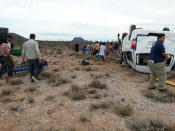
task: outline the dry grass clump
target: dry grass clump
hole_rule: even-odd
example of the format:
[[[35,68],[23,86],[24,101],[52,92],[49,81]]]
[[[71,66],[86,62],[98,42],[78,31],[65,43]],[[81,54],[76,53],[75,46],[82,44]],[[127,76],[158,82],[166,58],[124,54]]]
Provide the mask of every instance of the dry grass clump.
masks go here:
[[[85,123],[89,121],[87,117],[83,115],[81,116],[80,116],[79,120],[81,121],[79,122]]]
[[[14,103],[10,106],[10,110],[16,112],[23,112],[24,110],[24,108],[21,108],[23,107],[17,104],[14,104]]]
[[[84,67],[81,69],[84,71],[88,71],[86,72],[92,71],[92,68],[89,66]]]
[[[56,52],[58,55],[63,53],[63,50],[59,48],[58,49],[57,47]]]
[[[106,73],[106,77],[110,77],[110,74],[108,73]]]
[[[90,109],[91,111],[101,109],[107,109],[111,107],[111,103],[109,102],[103,102],[99,103],[93,103],[90,105]]]
[[[157,119],[143,119],[145,120],[140,120],[128,121],[127,124],[129,128],[133,131],[173,131],[175,130],[175,126],[169,126],[162,121]]]
[[[43,78],[49,79],[53,74],[54,73],[43,71],[40,76]]]
[[[48,131],[81,131],[79,130],[78,130],[72,127],[67,127],[61,128],[49,127],[50,128],[45,130]]]
[[[71,84],[71,88],[69,94],[72,100],[85,100],[87,95],[87,92],[82,88],[77,85],[73,84],[72,86]]]
[[[98,93],[91,96],[93,97],[91,98],[96,99],[101,99],[102,95],[101,97],[101,94]]]
[[[173,87],[169,87],[165,89],[167,89],[167,95],[172,98],[175,98],[175,88]]]
[[[106,89],[107,87],[107,85],[106,84],[102,84],[100,81],[96,80],[92,81],[89,85],[89,87],[100,89]]]
[[[173,94],[168,91],[169,92],[169,96],[167,93],[161,94],[163,93],[158,93],[148,90],[144,91],[143,92],[145,97],[146,97],[156,102],[167,103],[171,103],[175,101],[174,97],[171,97]]]
[[[175,73],[172,73],[168,75],[168,79],[174,79],[175,77]]]
[[[58,75],[51,75],[53,76],[49,78],[49,83],[52,83],[54,87],[55,86],[59,86],[70,82],[67,78],[64,78]]]
[[[4,98],[0,100],[1,102],[5,104],[8,103],[15,101],[10,98]]]
[[[27,71],[23,71],[25,72],[20,72],[16,74],[15,73],[15,77],[23,77],[28,75],[30,73]]]
[[[1,94],[1,95],[8,96],[11,94],[12,94],[12,90],[8,88],[4,89],[2,89]]]
[[[80,67],[75,67],[74,70],[79,71],[80,71]]]
[[[37,89],[35,87],[31,86],[32,87],[28,87],[28,88],[23,91],[25,92],[35,92]]]
[[[71,82],[67,79],[62,77],[58,74],[51,73],[49,72],[43,72],[41,75],[41,77],[47,79],[48,81],[48,83],[52,83],[54,87],[55,86],[61,86],[59,85],[65,84],[69,82]]]
[[[115,104],[113,108],[114,113],[115,113],[123,117],[131,116],[133,113],[133,108],[129,105],[125,105],[118,103],[119,104]]]
[[[23,81],[20,79],[11,79],[10,82],[11,85],[19,85],[23,84]]]
[[[47,101],[51,101],[54,100],[56,96],[48,96],[44,99]]]
[[[103,77],[103,75],[101,74],[97,74],[93,76],[95,79],[99,79]]]
[[[33,102],[35,101],[33,97],[28,97],[28,99],[27,99],[29,104],[35,103]]]
[[[72,79],[76,79],[77,76],[76,75],[72,75],[71,77]]]
[[[97,94],[97,90],[95,89],[91,89],[87,91],[89,92],[87,93],[92,94]]]

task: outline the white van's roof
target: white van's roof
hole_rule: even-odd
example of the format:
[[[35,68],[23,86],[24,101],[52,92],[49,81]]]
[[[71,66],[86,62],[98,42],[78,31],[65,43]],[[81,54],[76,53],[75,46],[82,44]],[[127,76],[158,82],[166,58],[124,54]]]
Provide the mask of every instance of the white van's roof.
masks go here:
[[[165,36],[172,37],[172,36],[175,37],[175,32],[169,31],[163,31],[151,30],[139,29],[135,29],[132,33],[132,37],[131,35],[132,39],[137,37],[138,34],[143,35],[147,35],[151,33],[162,34],[160,33],[165,34]]]

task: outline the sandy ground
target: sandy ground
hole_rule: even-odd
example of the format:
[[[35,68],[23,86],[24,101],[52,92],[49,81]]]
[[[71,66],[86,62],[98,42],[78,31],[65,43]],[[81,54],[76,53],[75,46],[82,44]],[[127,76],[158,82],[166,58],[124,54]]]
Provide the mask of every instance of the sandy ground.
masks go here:
[[[68,49],[64,49],[63,53],[58,55],[54,49],[45,49],[41,51],[43,58],[49,61],[49,66],[44,69],[45,71],[52,72],[53,74],[57,73],[61,76],[70,80],[72,82],[55,87],[48,83],[45,79],[33,84],[30,83],[29,77],[29,73],[17,74],[15,77],[22,80],[23,84],[19,85],[3,84],[5,80],[1,80],[0,91],[7,88],[13,90],[13,93],[8,96],[2,96],[0,99],[0,131],[51,131],[57,129],[69,131],[73,128],[77,131],[129,131],[125,124],[127,120],[142,118],[158,118],[167,122],[175,122],[175,103],[170,103],[168,104],[155,102],[143,96],[142,91],[148,88],[148,75],[135,72],[130,68],[124,67],[117,62],[108,58],[104,65],[100,61],[89,60],[92,71],[83,71],[83,67],[78,63],[82,60],[81,56],[76,56],[73,52]],[[94,99],[89,97],[85,100],[75,101],[70,99],[70,97],[64,96],[64,92],[68,90],[73,83],[83,87],[89,84],[94,78],[96,75],[100,81],[106,84],[108,88],[103,90],[98,90],[102,97],[99,99]],[[133,114],[128,117],[122,117],[116,114],[110,109],[102,109],[91,111],[89,107],[92,103],[105,102],[111,102],[115,103],[120,102],[131,105],[134,110]],[[37,89],[33,92],[26,92],[25,90],[31,86]],[[20,106],[18,111],[12,111],[11,107],[15,105]],[[81,122],[79,118],[83,116],[89,120],[85,122]],[[53,100],[49,101],[44,100],[49,96],[54,96]],[[33,98],[34,102],[30,104],[28,101],[29,96]],[[3,99],[10,100],[4,103]],[[74,80],[72,77],[73,75],[77,77]],[[75,70],[78,66],[81,70]]]

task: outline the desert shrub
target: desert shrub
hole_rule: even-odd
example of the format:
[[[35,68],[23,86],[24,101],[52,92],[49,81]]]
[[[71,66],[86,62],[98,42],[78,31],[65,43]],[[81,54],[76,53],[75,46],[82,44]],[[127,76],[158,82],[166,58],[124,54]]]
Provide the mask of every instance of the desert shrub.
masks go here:
[[[12,90],[8,88],[4,89],[2,89],[1,94],[1,95],[8,96],[12,93]]]
[[[103,77],[103,75],[101,74],[96,74],[95,76],[94,74],[94,79],[99,79]]]
[[[164,94],[152,92],[153,91],[145,90],[147,91],[143,91],[145,97],[146,97],[156,102],[166,103],[170,103],[174,101],[174,98],[167,95],[167,93]]]
[[[80,122],[84,123],[89,121],[86,116],[82,115],[82,117],[81,115],[79,119],[80,121]]]
[[[44,99],[47,101],[51,101],[54,100],[56,96],[48,96]]]
[[[17,104],[14,104],[14,103],[10,106],[10,110],[16,112],[23,112],[24,110],[25,109],[21,106]]]
[[[28,88],[23,91],[25,92],[35,92],[37,89],[35,87],[31,86],[32,87],[28,87]]]
[[[80,131],[75,129],[76,128],[70,127],[58,128],[52,127],[48,127],[50,128],[45,130],[48,131]]]
[[[70,95],[70,91],[65,91],[64,93],[63,91],[63,96],[69,96]]]
[[[79,71],[80,71],[80,67],[75,67],[74,70]]]
[[[43,78],[49,79],[53,74],[54,73],[43,71],[40,76]]]
[[[167,124],[166,124],[160,120],[156,119],[158,120],[154,119],[145,119],[143,120],[136,120],[127,122],[129,128],[133,131],[174,131],[175,128],[173,127],[167,126]]]
[[[115,104],[113,108],[114,113],[115,113],[123,117],[130,116],[131,116],[133,112],[133,108],[129,105],[125,105],[118,103],[119,104]]]
[[[72,84],[74,85],[71,85],[70,93],[69,93],[72,100],[82,100],[86,99],[86,95],[87,95],[85,90],[78,86],[78,85]]]
[[[100,81],[96,80],[92,81],[89,85],[89,87],[100,89],[106,89],[107,87],[107,85],[106,84],[102,84]]]
[[[9,103],[15,101],[10,98],[3,98],[0,100],[1,102],[7,104],[5,103]]]
[[[64,78],[58,75],[53,75],[51,78],[50,76],[49,83],[52,83],[54,87],[55,86],[59,86],[67,83],[70,82],[67,78]]]
[[[102,96],[98,93],[91,96],[93,97],[91,98],[96,99],[100,99],[101,97]]]
[[[72,75],[71,77],[72,79],[76,79],[77,76],[76,75]]]
[[[90,94],[97,94],[97,90],[95,89],[91,89],[87,92]]]
[[[35,103],[33,102],[35,101],[33,97],[28,97],[28,99],[27,99],[29,104]]]
[[[170,87],[168,88],[167,89],[167,95],[172,98],[175,98],[175,88],[174,87]]]
[[[106,77],[109,77],[111,75],[108,73],[107,72]]]
[[[92,68],[89,66],[82,68],[83,71],[88,71],[86,72],[92,71]]]
[[[90,109],[91,111],[101,109],[107,109],[111,107],[111,103],[109,102],[102,102],[98,103],[93,103],[90,105]]]
[[[10,82],[11,85],[19,85],[23,84],[23,81],[20,79],[11,79]]]

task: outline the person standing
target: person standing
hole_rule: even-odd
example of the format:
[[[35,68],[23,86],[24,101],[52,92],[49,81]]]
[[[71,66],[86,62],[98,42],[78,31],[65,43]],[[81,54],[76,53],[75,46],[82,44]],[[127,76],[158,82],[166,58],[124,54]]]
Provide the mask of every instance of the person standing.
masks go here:
[[[0,40],[0,62],[2,66],[2,73],[5,74],[6,83],[8,83],[9,73],[10,72],[13,65],[13,59],[9,52],[9,48],[7,44],[6,43],[7,41],[5,39],[3,40],[4,39]]]
[[[114,46],[114,53],[115,57],[117,57],[118,49],[118,43],[116,42]]]
[[[83,55],[84,57],[86,55],[87,49],[87,45],[84,45],[82,49]]]
[[[158,90],[161,92],[165,92],[167,90],[165,89],[164,88],[165,82],[167,78],[166,70],[165,68],[166,62],[166,58],[168,57],[165,51],[165,48],[163,42],[164,44],[165,39],[165,35],[163,34],[159,34],[158,37],[158,39],[153,46],[150,53],[149,58],[148,65],[149,63],[150,75],[150,80],[149,89],[156,89],[155,85],[156,79],[157,76],[159,79],[159,86]]]
[[[29,68],[30,72],[31,82],[36,82],[37,80],[37,78],[41,72],[43,68],[42,69],[40,65],[41,61],[40,56],[40,52],[39,47],[37,41],[35,41],[35,36],[36,38],[35,34],[30,34],[30,39],[23,44],[23,52],[22,50],[23,63],[25,63],[26,59],[29,65]]]
[[[14,48],[13,40],[13,36],[10,34],[8,34],[7,39],[7,44],[9,48],[9,53],[10,51],[10,50]]]
[[[105,43],[101,43],[103,44],[100,46],[100,53],[99,54],[102,60],[103,62],[104,60],[105,55],[106,51],[106,48]]]
[[[113,50],[113,45],[114,44],[110,43],[109,48],[110,53],[113,57],[113,52],[114,48]]]
[[[77,43],[76,42],[74,46],[75,48],[75,52],[79,52],[80,45]]]
[[[94,51],[93,55],[95,56],[100,50],[100,45],[98,41],[97,41],[94,47]]]
[[[10,34],[8,34],[7,39],[7,44],[9,49],[8,50],[10,54],[11,49],[15,48],[14,47],[13,40],[13,36]],[[13,61],[10,69],[9,67],[9,69],[8,76],[11,77],[13,77],[13,73],[14,67]]]

